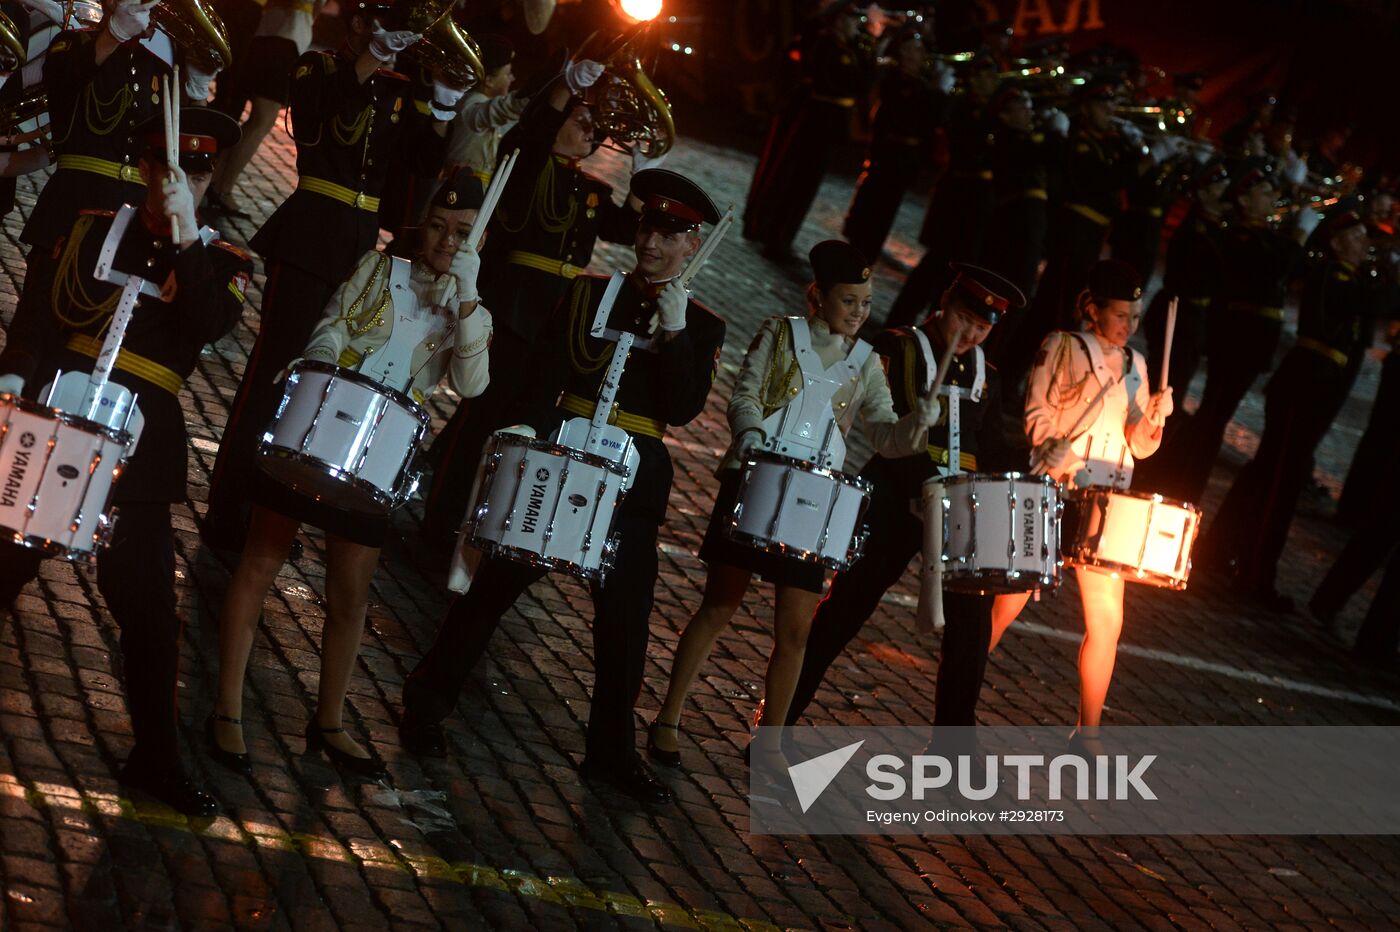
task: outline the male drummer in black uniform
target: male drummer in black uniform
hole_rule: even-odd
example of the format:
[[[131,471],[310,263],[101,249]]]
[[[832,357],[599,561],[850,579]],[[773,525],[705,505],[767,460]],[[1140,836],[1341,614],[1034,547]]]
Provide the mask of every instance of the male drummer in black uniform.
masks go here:
[[[178,394],[206,344],[222,338],[240,318],[252,270],[251,257],[198,226],[193,210],[211,179],[213,155],[238,141],[238,123],[217,111],[200,107],[182,110],[178,169],[166,170],[165,135],[158,118],[148,128],[146,149],[139,161],[144,206],[131,220],[114,265],[163,288],[162,297],[140,297],[110,378],[134,393],[145,424],[135,449],[112,497],[119,510],[111,542],[97,557],[97,584],[119,628],[128,704],[135,744],[120,775],[124,784],[145,791],[186,815],[212,815],[215,801],[188,777],[179,757],[177,679],[182,624],[174,590],[175,558],[170,505],[185,501],[188,439]],[[29,283],[40,299],[18,309],[0,364],[0,389],[37,396],[54,371],[92,371],[116,303],[118,286],[96,280],[93,271],[114,216],[111,211],[84,211],[58,246],[58,258],[48,276]],[[9,605],[38,570],[38,557],[10,546],[1,561],[0,605]],[[177,221],[181,242],[175,247],[170,241],[172,216]]]
[[[617,510],[614,526],[619,541],[614,564],[604,583],[592,585],[595,679],[582,773],[643,801],[666,802],[670,797],[635,751],[634,705],[641,686],[658,565],[656,534],[665,516],[673,468],[662,438],[668,426],[684,426],[702,411],[713,380],[725,329],[725,322],[689,297],[676,277],[698,247],[700,224],[720,219],[705,192],[680,175],[660,169],[640,172],[633,179],[632,190],[645,204],[635,243],[637,267],[627,278],[605,323],[609,331],[635,333],[651,345],[634,345],[618,389],[616,423],[629,433],[641,458],[634,484]],[[503,614],[546,570],[500,558],[487,558],[468,592],[452,604],[432,647],[404,684],[405,710],[399,734],[407,750],[441,755],[445,744],[440,722],[452,712],[460,691],[483,654]],[[538,400],[559,398],[522,414],[539,437],[548,437],[567,417],[591,417],[617,338],[587,336],[605,290],[605,279],[577,278],[539,334],[537,354],[530,364],[532,376],[547,385]]]
[[[425,531],[430,539],[445,542],[454,538],[464,514],[483,445],[492,431],[510,424],[508,409],[534,384],[537,340],[553,309],[591,258],[597,239],[629,244],[635,238],[640,202],[632,195],[622,204],[615,204],[611,185],[587,173],[580,165],[603,141],[595,136],[593,112],[584,96],[604,70],[594,61],[569,62],[561,76],[534,98],[517,126],[504,138],[498,150],[503,158],[516,149],[520,152],[489,228],[479,289],[484,303],[492,309],[495,328],[490,359],[490,385],[482,396],[460,406],[432,447],[438,461],[425,506]],[[660,164],[633,151],[634,170]]]
[[[263,257],[266,274],[258,337],[225,425],[209,493],[209,507],[202,530],[206,542],[224,549],[240,549],[245,531],[245,492],[253,468],[258,437],[266,429],[281,396],[274,377],[303,350],[332,293],[379,236],[379,194],[385,182],[388,157],[407,125],[406,116],[413,106],[408,79],[388,69],[402,51],[420,39],[414,32],[384,30],[389,7],[363,2],[346,4],[347,42],[339,51],[313,50],[299,58],[291,82],[290,109],[297,154],[298,184],[249,244]],[[417,135],[418,150],[425,163],[438,164],[446,142],[429,121]]]
[[[1000,380],[997,370],[986,363],[980,347],[1002,315],[1025,302],[1020,290],[1002,276],[979,267],[959,263],[954,280],[941,299],[941,310],[921,327],[928,348],[914,327],[888,330],[877,339],[876,348],[885,359],[897,415],[910,411],[934,380],[938,359],[956,335],[957,343],[944,384],[947,394],[942,423],[929,428],[927,453],[891,461],[876,455],[860,474],[874,486],[866,517],[869,534],[862,557],[836,576],[814,616],[803,665],[786,724],[792,725],[802,716],[830,666],[872,616],[886,591],[902,577],[911,558],[920,551],[924,535],[922,520],[910,508],[921,499],[923,483],[932,477],[1009,470],[1016,465],[1001,425]],[[947,592],[942,596],[946,620],[935,690],[935,725],[974,726],[975,710],[983,679],[993,623],[994,597]],[[1017,612],[1025,600],[1019,596],[996,608]],[[956,451],[957,462],[951,462],[950,450]]]

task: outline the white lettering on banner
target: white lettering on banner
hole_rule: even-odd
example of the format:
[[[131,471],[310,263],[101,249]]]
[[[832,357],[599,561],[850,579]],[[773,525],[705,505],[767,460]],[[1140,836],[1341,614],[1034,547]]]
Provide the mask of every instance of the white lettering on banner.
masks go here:
[[[998,790],[998,766],[1016,773],[1017,799],[1026,800],[1031,797],[1032,768],[1048,770],[1048,795],[1051,800],[1065,799],[1065,789],[1071,790],[1069,797],[1078,800],[1128,800],[1132,791],[1142,800],[1154,800],[1158,798],[1142,778],[1157,756],[1144,754],[1130,769],[1128,755],[1095,755],[1092,776],[1087,759],[1077,755],[1065,754],[1054,757],[1047,766],[1043,755],[989,755],[982,759],[982,767],[973,768],[970,755],[958,755],[955,781],[953,764],[948,758],[937,755],[915,755],[909,760],[911,777],[907,779],[901,774],[905,761],[896,755],[884,754],[871,757],[866,765],[867,793],[872,800],[891,801],[906,797],[922,802],[928,792],[946,788],[955,782],[957,793],[964,799],[980,801],[992,798]],[[1073,787],[1066,786],[1065,768],[1073,768]],[[973,786],[973,778],[980,769],[984,785]]]
[[[1102,17],[1101,0],[1020,0],[1016,0],[1016,9],[1012,19],[1014,33],[1019,36],[1070,33],[1082,30],[1096,30],[1106,28]],[[1002,10],[1007,6],[1006,0],[980,0],[980,5],[987,15],[987,21],[993,22],[1006,18]],[[1063,8],[1063,17],[1057,17],[1055,7]]]

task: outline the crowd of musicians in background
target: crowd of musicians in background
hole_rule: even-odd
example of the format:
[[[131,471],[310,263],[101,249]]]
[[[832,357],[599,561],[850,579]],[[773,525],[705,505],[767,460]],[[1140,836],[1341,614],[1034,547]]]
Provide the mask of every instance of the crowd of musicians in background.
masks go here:
[[[188,438],[179,396],[202,351],[241,320],[258,256],[264,276],[255,343],[222,433],[200,531],[208,547],[238,556],[219,619],[218,688],[203,730],[207,758],[257,780],[242,721],[244,685],[262,606],[303,525],[324,530],[328,563],[317,703],[305,740],[349,778],[385,779],[385,764],[344,715],[373,576],[428,422],[422,407],[445,381],[463,400],[426,455],[422,532],[442,553],[456,597],[404,688],[399,744],[407,754],[445,755],[445,721],[504,615],[530,584],[562,566],[591,585],[596,677],[580,773],[640,801],[665,804],[672,794],[638,749],[635,723],[673,467],[664,436],[702,413],[716,376],[727,325],[688,291],[729,222],[696,182],[662,167],[664,149],[621,139],[606,117],[611,64],[579,52],[564,10],[544,1],[467,4],[457,17],[475,40],[468,74],[408,25],[412,0],[339,0],[339,47],[311,48],[324,1],[220,0],[226,33],[208,39],[173,27],[167,7],[139,0],[2,0],[31,60],[0,88],[10,121],[0,161],[13,208],[13,177],[54,166],[24,228],[25,282],[0,355],[1,459],[19,491],[0,502],[0,524],[19,541],[0,558],[0,601],[10,606],[50,555],[96,562],[98,586],[118,626],[135,744],[119,778],[190,816],[218,809],[181,752],[176,688],[183,619],[176,598],[171,505],[187,501]],[[740,219],[743,236],[784,265],[833,155],[865,121],[871,143],[841,232],[810,251],[811,285],[755,334],[726,407],[732,438],[716,473],[716,505],[699,556],[707,566],[703,596],[680,641],[665,698],[645,734],[645,758],[681,767],[685,702],[717,639],[759,580],[773,583],[774,642],[754,726],[799,723],[833,662],[906,572],[919,574],[918,631],[943,628],[932,713],[935,725],[973,725],[988,654],[1037,592],[1059,585],[1059,495],[1105,519],[1152,492],[1181,549],[1149,574],[1164,588],[1184,588],[1203,497],[1235,411],[1258,376],[1270,372],[1260,448],[1204,527],[1194,559],[1242,599],[1290,612],[1275,582],[1292,518],[1312,487],[1314,454],[1351,392],[1365,356],[1397,338],[1396,196],[1383,175],[1344,164],[1344,132],[1295,149],[1292,116],[1265,90],[1217,140],[1197,109],[1206,74],[1164,74],[1119,48],[1070,53],[1062,38],[1018,45],[1004,22],[940,31],[935,8],[885,17],[878,37],[861,5],[833,1],[804,23]],[[1400,517],[1381,483],[1400,462],[1400,363],[1392,352],[1337,512],[1355,534],[1308,605],[1327,626],[1382,562],[1389,566],[1355,644],[1360,658],[1394,665],[1400,636]],[[1075,747],[1095,754],[1124,611],[1125,558],[1101,552],[1100,532],[1072,531],[1085,626]],[[61,545],[34,524],[72,477],[29,468],[40,431],[65,444],[125,444],[112,491],[78,504],[120,507],[114,526]],[[979,476],[1036,500],[1039,547],[992,571],[1026,586],[959,578],[958,534],[931,531],[975,516]],[[208,225],[249,218],[239,181],[285,110],[296,152],[297,185],[241,250]],[[897,297],[874,294],[871,279],[907,193],[934,174],[918,259]],[[582,513],[577,554],[526,547],[517,499],[552,494],[551,534]],[[809,503],[799,488],[833,496],[810,547],[774,540]],[[589,173],[586,162],[609,135],[632,155],[625,191]],[[599,238],[632,248],[632,271],[607,278],[585,274]],[[847,435],[857,420],[875,455],[857,476],[843,474]],[[19,132],[20,109],[43,86],[49,138]],[[750,757],[782,773],[783,749],[760,729]],[[1297,336],[1276,365],[1292,294],[1299,303]],[[598,502],[567,485],[569,470],[597,477]],[[312,439],[351,450],[334,470]],[[1184,403],[1201,366],[1207,374],[1198,406]],[[505,459],[524,484],[505,496]],[[1129,345],[1142,323],[1147,353]]]

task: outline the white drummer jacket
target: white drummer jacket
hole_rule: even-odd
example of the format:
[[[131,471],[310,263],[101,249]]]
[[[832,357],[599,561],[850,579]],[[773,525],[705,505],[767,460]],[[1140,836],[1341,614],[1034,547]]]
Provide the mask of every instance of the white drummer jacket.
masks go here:
[[[1139,353],[1104,343],[1091,333],[1052,332],[1042,344],[1028,382],[1024,426],[1033,453],[1045,441],[1066,436],[1109,381],[1113,384],[1070,439],[1075,458],[1057,479],[1067,478],[1072,489],[1090,486],[1126,489],[1131,481],[1134,461],[1154,454],[1160,445],[1160,434],[1146,417],[1150,394],[1143,355]]]
[[[764,321],[745,355],[727,410],[732,442],[718,471],[739,467],[734,444],[746,431],[757,431],[765,441],[764,421],[793,401],[802,391],[803,379],[794,354],[790,317],[776,316]],[[893,459],[925,451],[927,433],[914,410],[901,419],[895,412],[889,386],[878,354],[871,352],[865,359],[858,374],[834,393],[830,404],[841,435],[847,434],[859,413],[865,434],[876,452]],[[823,365],[828,367],[848,357],[857,341],[834,333],[821,318],[809,317],[807,321],[811,344]]]
[[[353,272],[336,291],[308,343],[303,358],[333,364],[361,372],[404,393],[421,405],[433,395],[445,373],[454,391],[466,399],[479,396],[489,384],[488,349],[493,328],[491,313],[480,304],[466,320],[458,320],[455,308],[432,304],[439,275],[426,266],[372,250],[362,255]]]

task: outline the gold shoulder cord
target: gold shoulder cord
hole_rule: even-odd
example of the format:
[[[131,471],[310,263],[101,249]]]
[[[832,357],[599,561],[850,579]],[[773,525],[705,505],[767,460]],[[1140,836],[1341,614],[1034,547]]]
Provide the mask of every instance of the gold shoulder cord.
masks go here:
[[[556,193],[556,166],[552,155],[546,158],[544,169],[538,175],[530,201],[518,224],[513,227],[508,222],[504,211],[498,211],[495,219],[507,233],[520,233],[531,218],[537,218],[541,228],[547,233],[562,234],[574,226],[578,208],[578,200],[571,197],[566,212],[560,213],[554,209]]]
[[[1073,351],[1072,344],[1077,340],[1073,335],[1063,333],[1056,349],[1052,369],[1050,384],[1047,390],[1047,402],[1059,411],[1077,404],[1082,397],[1087,381],[1093,376],[1091,371],[1080,381],[1062,386],[1062,375],[1067,374],[1070,360]]]
[[[104,299],[98,300],[90,295],[85,286],[85,277],[79,263],[80,247],[95,219],[91,216],[80,216],[65,244],[57,265],[51,293],[51,309],[56,319],[66,326],[80,330],[86,328],[104,316],[110,316],[116,307],[120,292],[115,290]],[[66,311],[78,312],[71,317]],[[80,318],[84,312],[89,315]]]
[[[361,308],[374,289],[376,284],[380,279],[389,260],[388,256],[381,254],[378,258],[374,268],[365,286],[349,307],[342,312],[340,320],[346,323],[347,330],[353,338],[362,335],[383,323],[384,313],[392,301],[387,285],[383,290],[382,294],[367,314],[361,315]],[[366,316],[369,320],[357,328],[356,324]]]
[[[61,137],[54,133],[50,145],[61,145],[67,142],[75,125],[78,111],[82,110],[88,131],[95,135],[106,136],[118,126],[135,98],[135,93],[128,84],[124,83],[106,100],[98,100],[93,84],[89,82],[84,91],[81,102],[70,115],[70,120],[66,130]]]
[[[364,135],[374,112],[374,107],[371,103],[362,110],[353,122],[347,125],[337,115],[332,122],[331,127],[336,143],[347,147],[357,145]]]
[[[794,353],[787,353],[790,339],[790,324],[786,321],[781,321],[778,326],[773,346],[769,358],[767,371],[759,392],[759,399],[763,406],[763,418],[767,417],[785,405],[789,399],[789,391],[794,375],[800,375],[800,366]],[[786,366],[782,363],[786,356]]]
[[[598,354],[589,353],[587,341],[590,328],[589,307],[591,292],[591,282],[585,278],[579,278],[571,290],[570,301],[569,353],[571,365],[576,372],[586,375],[598,372],[610,363],[615,349],[615,344],[605,341],[604,349]]]

